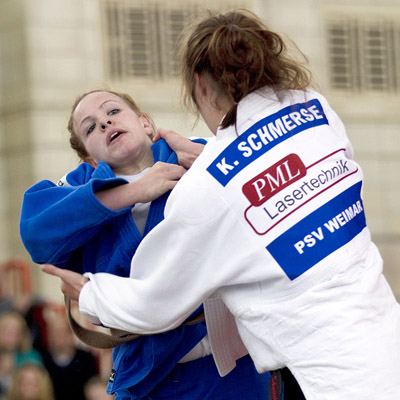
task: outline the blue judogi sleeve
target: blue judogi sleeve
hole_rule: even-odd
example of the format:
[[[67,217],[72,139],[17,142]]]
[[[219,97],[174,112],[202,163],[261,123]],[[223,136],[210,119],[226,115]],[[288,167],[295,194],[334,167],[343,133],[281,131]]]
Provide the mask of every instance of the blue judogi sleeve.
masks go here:
[[[95,192],[99,190],[113,187],[126,183],[124,179],[116,178],[107,164],[100,162],[98,167],[95,171],[89,164],[83,163],[75,170],[67,175],[68,186],[58,186],[51,182],[46,180],[40,182],[31,187],[24,195],[20,223],[20,233],[24,245],[31,256],[33,261],[37,263],[51,263],[63,268],[68,264],[68,268],[74,267],[77,272],[96,271],[100,270],[105,271],[109,268],[103,266],[97,270],[94,264],[99,264],[94,260],[104,258],[103,253],[113,251],[110,246],[94,248],[90,257],[83,255],[81,248],[86,245],[94,238],[107,226],[114,223],[125,232],[130,229],[123,226],[130,223],[125,219],[130,218],[131,209],[127,208],[117,211],[106,208],[95,198]],[[105,236],[110,239],[117,232],[113,229]],[[106,241],[102,239],[95,241],[99,244]],[[83,263],[83,259],[87,259],[86,268]],[[128,268],[124,275],[125,277],[129,272]],[[131,239],[129,234],[125,240]]]

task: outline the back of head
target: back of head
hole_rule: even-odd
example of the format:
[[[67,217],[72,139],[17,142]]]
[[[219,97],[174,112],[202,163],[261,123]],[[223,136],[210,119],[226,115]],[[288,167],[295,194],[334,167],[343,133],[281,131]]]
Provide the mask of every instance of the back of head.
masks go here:
[[[269,30],[257,16],[246,10],[236,10],[221,14],[211,13],[191,27],[189,33],[185,32],[186,39],[181,46],[181,67],[184,89],[183,99],[185,104],[198,114],[194,92],[194,73],[203,73],[208,75],[217,95],[216,106],[218,106],[218,98],[223,98],[231,104],[231,108],[221,124],[222,128],[234,124],[236,120],[236,106],[239,101],[250,93],[265,86],[269,87],[276,91],[291,89],[305,90],[310,83],[309,71],[296,61],[287,56],[285,43],[279,35]]]

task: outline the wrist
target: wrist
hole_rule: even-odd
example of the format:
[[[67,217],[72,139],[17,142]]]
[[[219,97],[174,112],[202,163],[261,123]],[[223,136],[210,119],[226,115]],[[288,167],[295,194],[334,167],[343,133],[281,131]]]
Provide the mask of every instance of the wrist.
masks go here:
[[[193,163],[198,157],[202,152],[204,148],[204,145],[199,143],[193,143],[192,141],[189,152],[185,153],[185,161],[181,164],[187,169],[189,169]]]

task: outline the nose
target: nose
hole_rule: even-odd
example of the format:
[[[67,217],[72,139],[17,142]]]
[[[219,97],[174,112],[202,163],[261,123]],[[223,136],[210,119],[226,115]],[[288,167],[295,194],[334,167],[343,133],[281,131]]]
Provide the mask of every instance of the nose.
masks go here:
[[[105,129],[107,125],[111,125],[111,121],[109,119],[106,123],[102,123],[101,125],[101,129],[104,130],[105,130]]]

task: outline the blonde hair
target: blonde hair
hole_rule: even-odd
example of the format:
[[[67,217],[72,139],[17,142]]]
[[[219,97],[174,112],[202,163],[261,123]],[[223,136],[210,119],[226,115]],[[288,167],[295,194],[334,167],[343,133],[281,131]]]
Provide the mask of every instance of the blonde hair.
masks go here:
[[[24,373],[30,370],[35,372],[37,376],[37,380],[36,380],[39,384],[39,391],[38,395],[35,400],[55,400],[54,392],[52,382],[48,373],[46,369],[41,365],[37,363],[25,363],[20,366],[13,374],[12,383],[8,393],[7,400],[21,400],[20,386],[23,378]]]
[[[32,340],[31,333],[28,326],[26,321],[20,313],[16,311],[8,311],[0,313],[0,332],[9,324],[10,320],[14,320],[18,323],[21,335],[21,339],[16,349],[14,350],[24,353],[29,352],[32,348]],[[1,348],[1,342],[0,345]]]
[[[186,107],[192,111],[198,116],[199,112],[194,94],[195,83],[194,78],[194,73],[206,73],[211,80],[217,95],[215,103],[218,107],[218,99],[224,98],[232,105],[221,124],[222,128],[235,124],[237,103],[248,94],[267,85],[275,91],[293,89],[304,90],[311,84],[311,74],[306,67],[288,56],[286,46],[282,38],[277,33],[271,32],[256,15],[247,10],[234,10],[224,14],[214,13],[208,10],[208,16],[188,28],[190,32],[184,31],[180,51],[180,62],[183,81],[183,101]],[[305,64],[307,58],[297,49]]]
[[[81,160],[84,161],[90,156],[87,151],[83,144],[74,130],[73,117],[74,112],[81,101],[87,96],[93,93],[103,92],[112,94],[119,97],[139,116],[145,114],[150,121],[152,125],[154,134],[155,130],[155,125],[152,119],[148,115],[141,111],[138,105],[131,96],[125,93],[117,92],[111,90],[105,89],[96,89],[87,92],[77,97],[72,106],[67,128],[70,134],[70,138],[69,139],[71,147],[78,155]]]

